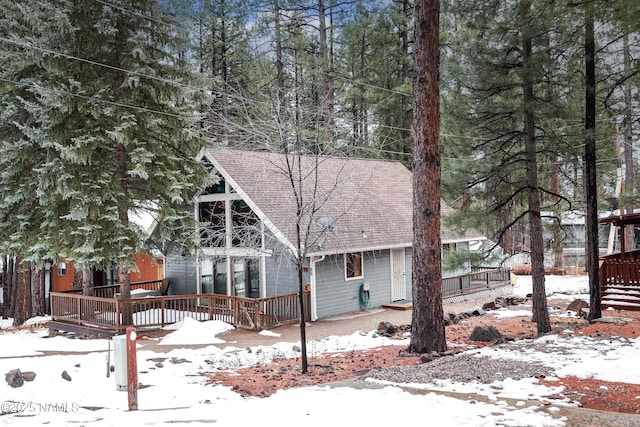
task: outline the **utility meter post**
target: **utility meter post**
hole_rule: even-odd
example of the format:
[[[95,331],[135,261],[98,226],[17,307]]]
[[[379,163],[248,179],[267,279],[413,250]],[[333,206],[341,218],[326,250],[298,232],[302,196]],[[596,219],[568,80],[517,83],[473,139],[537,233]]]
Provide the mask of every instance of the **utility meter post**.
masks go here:
[[[135,328],[131,326],[126,328],[126,342],[127,364],[127,378],[128,402],[129,410],[138,410],[137,388],[138,389],[137,367],[136,344],[136,340],[137,336]]]

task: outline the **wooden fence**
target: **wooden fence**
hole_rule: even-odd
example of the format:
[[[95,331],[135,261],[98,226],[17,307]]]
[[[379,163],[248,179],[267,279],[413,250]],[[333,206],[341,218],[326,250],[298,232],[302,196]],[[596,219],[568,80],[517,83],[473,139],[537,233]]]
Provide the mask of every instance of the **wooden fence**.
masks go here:
[[[475,268],[472,273],[457,276],[447,277],[442,279],[442,286],[443,296],[449,296],[466,293],[473,291],[484,289],[489,289],[496,286],[500,286],[510,282],[510,278],[511,270],[506,268]]]
[[[130,323],[140,329],[158,328],[178,322],[189,316],[197,320],[220,320],[238,327],[257,330],[298,321],[300,317],[298,293],[272,297],[254,299],[214,294],[159,296],[125,299],[110,297],[87,296],[70,292],[62,293],[53,291],[50,295],[52,319],[48,325],[51,330],[61,330],[91,334],[111,335],[123,332]],[[307,321],[310,319],[309,307],[310,295],[307,291],[304,295]]]
[[[93,297],[112,298],[119,292],[120,286],[119,284],[109,285],[97,286],[93,288]],[[160,291],[163,281],[161,278],[160,280],[156,280],[137,282],[131,283],[130,287],[131,291],[139,290],[156,291]],[[84,289],[75,289],[64,291],[64,293],[73,294],[82,294]]]

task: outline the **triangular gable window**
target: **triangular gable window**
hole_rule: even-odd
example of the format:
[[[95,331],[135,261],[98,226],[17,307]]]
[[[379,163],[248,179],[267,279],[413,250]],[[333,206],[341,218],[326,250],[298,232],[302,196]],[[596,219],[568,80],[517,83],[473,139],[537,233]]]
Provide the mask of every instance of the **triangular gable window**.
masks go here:
[[[224,194],[225,192],[225,180],[218,174],[216,174],[217,181],[205,188],[205,189],[202,194],[204,195],[219,194]]]
[[[200,224],[199,230],[202,247],[217,248],[233,247],[240,248],[259,248],[261,244],[261,229],[260,220],[243,199],[225,181],[220,175],[216,173],[217,182],[207,187],[201,195],[198,205],[197,213]]]
[[[207,171],[207,172],[211,173],[214,169],[214,165],[205,157],[203,157],[201,161],[202,165],[204,166]]]

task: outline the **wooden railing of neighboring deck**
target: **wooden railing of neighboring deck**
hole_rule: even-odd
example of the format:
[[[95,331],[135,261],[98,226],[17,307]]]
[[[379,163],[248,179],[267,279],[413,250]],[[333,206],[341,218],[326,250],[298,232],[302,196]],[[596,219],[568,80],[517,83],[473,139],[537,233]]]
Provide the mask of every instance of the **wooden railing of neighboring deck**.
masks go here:
[[[123,324],[124,312],[130,312],[136,328],[158,328],[178,322],[189,316],[197,320],[220,320],[238,327],[259,330],[275,326],[298,321],[300,317],[298,293],[257,299],[213,294],[158,296],[126,299],[89,296],[69,292],[63,293],[53,291],[50,295],[51,307],[51,316],[50,329],[78,331],[84,330],[89,332],[102,331],[108,334],[122,333],[127,325]],[[310,293],[305,291],[305,317],[309,320]]]
[[[630,251],[630,252],[607,255],[600,258],[599,279],[602,308],[612,308],[637,311],[640,311],[640,251]]]

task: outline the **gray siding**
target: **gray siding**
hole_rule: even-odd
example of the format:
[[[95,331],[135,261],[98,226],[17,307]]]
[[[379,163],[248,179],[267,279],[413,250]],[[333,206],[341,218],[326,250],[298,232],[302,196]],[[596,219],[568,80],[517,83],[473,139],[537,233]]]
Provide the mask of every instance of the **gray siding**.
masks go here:
[[[467,263],[459,268],[454,270],[450,270],[442,269],[442,274],[443,278],[469,274],[471,272],[471,268],[469,263]],[[457,242],[455,250],[458,251],[469,251],[469,242]]]
[[[299,289],[298,284],[297,273],[293,261],[291,251],[275,238],[269,230],[265,230],[265,248],[272,251],[273,255],[265,259],[266,296],[274,296],[288,294],[298,292]],[[306,283],[308,283],[308,273],[304,278]]]
[[[343,255],[328,256],[321,262],[316,263],[316,300],[317,314],[319,318],[325,318],[361,311],[360,302],[360,287],[364,282],[368,282],[370,287],[370,299],[368,309],[378,308],[382,305],[391,302],[391,287],[390,254],[388,250],[376,252],[367,252],[363,254],[363,279],[345,280],[344,263]]]
[[[298,292],[299,288],[296,270],[290,257],[285,254],[278,254],[271,257],[267,257],[265,261],[266,285],[266,296],[275,296]],[[304,277],[306,281],[304,283],[308,282],[308,275],[306,272]]]
[[[170,279],[169,295],[176,295],[195,294],[197,291],[197,271],[196,266],[192,258],[180,256],[167,256],[165,259],[165,277]]]

